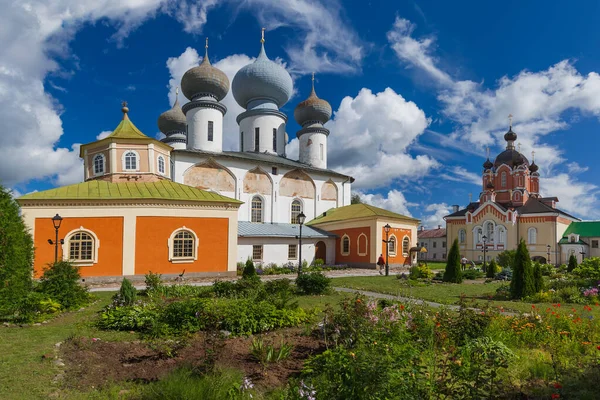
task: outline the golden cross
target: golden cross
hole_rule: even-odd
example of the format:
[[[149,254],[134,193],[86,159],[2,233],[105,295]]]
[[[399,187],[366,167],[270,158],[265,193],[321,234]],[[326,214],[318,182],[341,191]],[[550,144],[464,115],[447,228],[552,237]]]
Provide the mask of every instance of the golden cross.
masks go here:
[[[535,151],[532,151],[532,161],[534,161],[535,153]]]
[[[512,121],[513,115],[511,114],[508,115],[509,121],[509,125],[512,129]]]
[[[266,28],[263,27],[261,30],[261,43],[264,43],[265,41],[264,35]]]
[[[128,104],[127,101],[122,101],[122,107],[127,107]]]
[[[179,88],[177,85],[176,90],[176,96],[177,98],[179,92]]]
[[[486,149],[487,158],[489,159],[490,152],[490,148],[488,146]]]
[[[205,49],[208,49],[208,37],[206,37],[205,42]]]

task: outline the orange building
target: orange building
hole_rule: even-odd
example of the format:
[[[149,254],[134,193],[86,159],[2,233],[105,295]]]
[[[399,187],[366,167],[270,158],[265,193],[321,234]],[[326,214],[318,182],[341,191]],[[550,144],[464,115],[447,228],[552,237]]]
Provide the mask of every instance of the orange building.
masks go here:
[[[389,266],[396,266],[411,265],[416,263],[417,251],[417,228],[419,224],[419,220],[366,204],[355,204],[347,206],[331,209],[306,224],[309,226],[319,228],[337,235],[335,254],[336,263],[357,267],[376,267],[377,261],[380,255],[386,256],[386,244],[384,240],[388,240]],[[385,232],[388,225],[389,231]]]
[[[225,275],[235,275],[237,256],[237,218],[240,201],[169,180],[171,147],[140,132],[128,118],[128,109],[124,105],[122,121],[114,132],[105,139],[81,146],[86,182],[26,195],[17,199],[21,207],[24,219],[34,238],[35,253],[34,272],[36,277],[40,277],[45,266],[54,261],[55,247],[47,242],[55,240],[55,229],[52,219],[56,214],[60,215],[58,259],[70,261],[79,266],[82,277],[109,277],[143,275],[151,271],[160,274]]]

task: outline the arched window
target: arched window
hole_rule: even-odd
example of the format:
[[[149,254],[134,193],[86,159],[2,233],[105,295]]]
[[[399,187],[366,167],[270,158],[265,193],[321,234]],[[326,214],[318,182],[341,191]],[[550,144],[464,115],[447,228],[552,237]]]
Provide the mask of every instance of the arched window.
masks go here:
[[[499,227],[498,230],[498,242],[502,244],[505,244],[506,238],[506,232],[504,227]]]
[[[514,196],[514,200],[516,201],[520,201],[521,200],[521,196],[520,192],[516,191],[518,192],[515,192]]]
[[[169,260],[174,263],[192,262],[198,258],[198,239],[195,233],[184,226],[174,231],[169,238],[168,244],[169,250]]]
[[[159,156],[158,159],[158,172],[161,174],[165,174],[165,160],[163,156]]]
[[[479,227],[475,229],[474,234],[474,242],[477,243],[481,243],[482,241],[483,231],[481,227]]]
[[[94,175],[99,175],[104,174],[105,170],[105,158],[103,154],[98,154],[94,156],[93,161],[93,165]]]
[[[501,187],[504,188],[506,187],[507,181],[507,177],[506,172],[502,172],[501,175]]]
[[[537,240],[537,229],[533,227],[532,227],[528,229],[528,243],[531,244],[536,244]]]
[[[368,241],[367,236],[363,233],[361,233],[358,238],[357,243],[357,248],[358,254],[359,256],[363,256],[367,255]]]
[[[252,199],[251,206],[251,222],[263,222],[263,202],[262,198],[258,196],[254,196]]]
[[[460,229],[462,230],[459,230],[458,235],[459,239],[459,243],[464,244],[466,241],[466,231],[464,229]]]
[[[396,255],[397,251],[397,241],[396,237],[392,235],[389,239],[388,248],[388,252],[392,255]]]
[[[86,232],[79,231],[69,237],[68,241],[69,245],[69,260],[75,263],[82,262],[93,262],[95,259],[95,246],[94,239],[91,235]]]
[[[350,253],[350,238],[346,235],[345,234],[342,238],[341,243],[341,251],[342,255],[349,255]]]
[[[300,201],[296,199],[292,202],[291,207],[291,224],[297,224],[299,223],[298,219],[298,215],[302,212],[302,205]]]
[[[123,160],[123,170],[130,171],[134,171],[138,169],[138,156],[136,152],[132,151],[128,151],[124,153]]]
[[[487,236],[486,242],[489,243],[493,243],[494,241],[494,223],[490,221],[489,220],[486,224],[486,238]]]
[[[408,256],[410,248],[410,240],[406,235],[403,239],[402,246],[402,251],[404,256]]]

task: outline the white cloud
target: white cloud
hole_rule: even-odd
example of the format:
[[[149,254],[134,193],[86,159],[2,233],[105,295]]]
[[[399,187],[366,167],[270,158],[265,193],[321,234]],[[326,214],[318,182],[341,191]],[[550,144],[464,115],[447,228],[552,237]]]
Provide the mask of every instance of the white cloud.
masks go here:
[[[452,207],[444,203],[435,203],[428,205],[425,209],[425,213],[422,217],[421,224],[427,228],[432,229],[437,228],[439,224],[443,229],[445,226],[445,222],[443,218],[448,215],[452,212]]]
[[[585,172],[589,169],[588,167],[584,167],[580,166],[577,162],[570,162],[572,163],[568,163],[567,166],[569,174],[577,174]]]
[[[584,216],[587,218],[600,218],[600,209],[598,208],[600,191],[596,185],[579,181],[571,175],[565,173],[561,173],[547,178],[540,178],[540,194],[543,196],[549,196],[558,197],[559,201],[557,205],[558,208],[578,216]]]
[[[388,192],[386,196],[379,194],[371,194],[360,192],[361,191],[356,192],[360,197],[362,202],[410,217],[413,216],[408,209],[409,206],[416,206],[419,204],[408,202],[403,193],[394,189]]]
[[[103,131],[96,136],[96,140],[101,140],[105,138],[111,134],[113,132],[111,131]]]
[[[454,166],[439,176],[445,179],[458,182],[464,182],[480,186],[482,185],[482,179],[481,175],[476,173],[470,172],[463,167],[458,166]]]
[[[343,99],[333,118],[326,126],[331,132],[328,141],[331,151],[328,152],[328,163],[330,168],[352,176],[356,179],[354,186],[361,189],[367,189],[386,186],[400,180],[417,179],[426,175],[439,164],[427,155],[412,156],[406,153],[408,148],[424,131],[430,122],[423,111],[413,102],[407,100],[389,88],[375,94],[369,89],[363,88],[354,99],[348,96]],[[290,150],[296,151],[297,145],[293,144]]]

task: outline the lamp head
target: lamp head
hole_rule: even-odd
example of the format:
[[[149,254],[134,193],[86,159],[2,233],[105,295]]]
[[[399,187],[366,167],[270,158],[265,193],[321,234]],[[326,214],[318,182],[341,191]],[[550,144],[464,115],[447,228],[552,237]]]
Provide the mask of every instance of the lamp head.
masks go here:
[[[385,232],[388,233],[390,232],[391,228],[392,227],[388,224],[387,223],[384,227]]]
[[[59,229],[61,225],[63,218],[57,213],[52,219],[53,224],[55,229]]]
[[[300,213],[297,218],[298,218],[298,221],[300,225],[303,225],[305,221],[306,217],[304,213],[302,212],[300,212]]]
[[[482,238],[484,242],[487,240],[487,236],[485,234]]]

